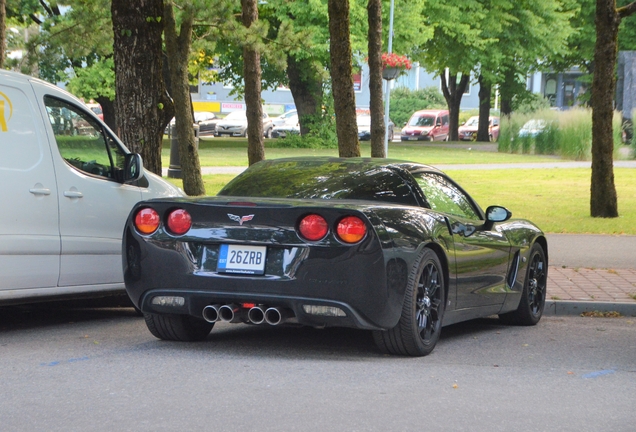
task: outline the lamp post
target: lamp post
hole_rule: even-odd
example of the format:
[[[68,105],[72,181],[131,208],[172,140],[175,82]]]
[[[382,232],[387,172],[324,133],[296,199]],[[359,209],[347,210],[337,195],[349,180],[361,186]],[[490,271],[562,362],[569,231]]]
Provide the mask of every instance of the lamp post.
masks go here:
[[[390,80],[386,80],[385,105],[385,113],[384,117],[385,127],[385,134],[384,141],[385,157],[388,157],[388,146],[389,124],[389,118],[390,104],[389,106],[390,98]],[[390,19],[388,41],[388,54],[392,53],[393,26],[394,16],[394,0],[391,0],[390,7]]]

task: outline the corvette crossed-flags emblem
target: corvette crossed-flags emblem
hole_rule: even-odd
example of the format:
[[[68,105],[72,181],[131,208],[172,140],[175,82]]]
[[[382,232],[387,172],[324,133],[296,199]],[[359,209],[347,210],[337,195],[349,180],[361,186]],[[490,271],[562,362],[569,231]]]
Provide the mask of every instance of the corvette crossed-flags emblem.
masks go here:
[[[252,220],[254,218],[254,214],[250,215],[240,216],[232,214],[227,214],[230,219],[237,222],[241,225],[245,222]]]

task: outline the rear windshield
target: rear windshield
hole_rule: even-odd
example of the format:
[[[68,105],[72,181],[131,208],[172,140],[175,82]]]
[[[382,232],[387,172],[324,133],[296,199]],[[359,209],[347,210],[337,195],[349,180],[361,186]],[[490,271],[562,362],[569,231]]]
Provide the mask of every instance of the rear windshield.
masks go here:
[[[304,161],[266,162],[251,167],[231,181],[219,192],[219,196],[232,196],[317,199],[349,199],[381,201],[416,206],[417,202],[410,189],[400,176],[385,167],[365,167],[361,169],[346,163],[336,162],[314,163]]]

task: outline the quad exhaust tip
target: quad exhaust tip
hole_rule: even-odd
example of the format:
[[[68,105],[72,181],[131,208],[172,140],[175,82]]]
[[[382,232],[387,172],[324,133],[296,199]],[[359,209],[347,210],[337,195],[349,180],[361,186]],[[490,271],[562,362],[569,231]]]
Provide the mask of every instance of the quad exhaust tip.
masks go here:
[[[227,304],[223,305],[217,304],[205,306],[203,309],[202,314],[204,320],[210,323],[214,323],[219,321],[231,323],[246,322],[254,324],[261,324],[266,323],[273,326],[279,325],[294,317],[293,311],[287,308],[269,307],[262,305],[258,305],[250,308],[249,310],[242,307],[238,304]]]

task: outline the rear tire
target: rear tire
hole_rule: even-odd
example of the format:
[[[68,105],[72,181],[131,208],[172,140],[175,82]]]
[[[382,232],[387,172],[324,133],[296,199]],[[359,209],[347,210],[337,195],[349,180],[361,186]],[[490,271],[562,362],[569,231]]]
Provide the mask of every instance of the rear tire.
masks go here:
[[[547,273],[548,269],[545,253],[541,245],[535,243],[532,247],[523,288],[521,299],[518,307],[515,311],[499,315],[500,320],[506,324],[527,326],[536,325],[542,317],[546,298]]]
[[[144,316],[146,324],[150,332],[156,337],[163,340],[190,342],[191,341],[200,341],[206,339],[213,327],[215,323],[209,323],[204,320],[187,315],[175,314],[159,314],[145,313]]]
[[[411,356],[426,356],[432,352],[441,334],[442,322],[445,305],[444,273],[439,259],[435,252],[430,249],[426,248],[410,274],[400,319],[395,327],[386,331],[373,331],[374,342],[382,352],[398,355]]]

